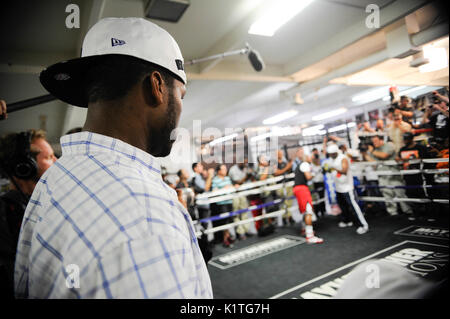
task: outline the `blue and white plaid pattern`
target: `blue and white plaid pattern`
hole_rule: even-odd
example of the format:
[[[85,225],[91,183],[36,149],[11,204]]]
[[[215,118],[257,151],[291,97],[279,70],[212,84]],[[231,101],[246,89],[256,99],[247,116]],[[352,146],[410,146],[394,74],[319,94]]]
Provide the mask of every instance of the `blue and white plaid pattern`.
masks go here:
[[[17,298],[212,298],[212,288],[207,268],[198,245],[191,219],[185,208],[178,202],[176,192],[163,182],[157,160],[147,153],[117,139],[88,132],[82,132],[61,137],[63,155],[42,177],[35,189],[26,210],[19,239],[15,268],[15,292]],[[73,273],[66,268],[72,264],[79,267],[79,288],[73,285]]]

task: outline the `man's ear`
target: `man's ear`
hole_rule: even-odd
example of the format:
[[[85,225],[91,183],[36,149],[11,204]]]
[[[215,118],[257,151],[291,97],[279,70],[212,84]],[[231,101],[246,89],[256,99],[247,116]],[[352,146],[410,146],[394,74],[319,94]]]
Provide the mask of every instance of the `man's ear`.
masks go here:
[[[153,106],[157,106],[163,104],[164,100],[164,96],[166,88],[164,81],[161,74],[157,71],[153,71],[151,74],[146,77],[143,84],[144,88],[144,92],[146,103]]]

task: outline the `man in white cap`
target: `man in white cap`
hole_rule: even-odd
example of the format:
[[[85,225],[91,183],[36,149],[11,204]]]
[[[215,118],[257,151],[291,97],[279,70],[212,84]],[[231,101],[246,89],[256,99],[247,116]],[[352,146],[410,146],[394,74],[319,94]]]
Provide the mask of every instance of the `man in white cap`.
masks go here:
[[[367,223],[360,208],[355,200],[353,178],[350,167],[350,162],[347,156],[341,153],[337,145],[332,143],[327,149],[327,152],[332,159],[331,168],[333,179],[335,184],[337,201],[342,212],[341,215],[341,222],[339,223],[339,227],[347,227],[353,225],[352,219],[355,219],[358,225],[357,232],[359,234],[363,234],[367,232],[369,228]]]
[[[40,82],[53,95],[69,104],[88,108],[87,118],[82,132],[61,137],[62,156],[41,178],[33,193],[25,214],[19,241],[15,269],[15,293],[17,298],[212,298],[210,278],[197,240],[189,213],[178,201],[177,193],[163,182],[157,157],[168,156],[172,146],[171,133],[178,123],[185,91],[186,77],[183,67],[183,58],[176,42],[167,32],[149,21],[139,18],[107,18],[101,20],[90,29],[83,42],[82,57],[52,65],[41,73]]]

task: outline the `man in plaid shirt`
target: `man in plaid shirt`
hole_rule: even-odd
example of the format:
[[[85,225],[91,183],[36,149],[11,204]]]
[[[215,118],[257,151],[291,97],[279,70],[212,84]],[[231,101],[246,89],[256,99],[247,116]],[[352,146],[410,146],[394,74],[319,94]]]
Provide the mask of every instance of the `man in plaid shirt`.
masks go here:
[[[186,81],[181,53],[174,39],[164,30],[143,18],[105,18],[94,25],[84,39],[82,57],[50,66],[41,73],[40,81],[51,94],[70,104],[88,108],[87,118],[82,132],[61,137],[62,157],[41,178],[32,195],[23,220],[15,266],[15,293],[17,298],[212,298],[212,290],[208,271],[200,250],[189,213],[179,201],[176,192],[163,182],[157,157],[168,156],[172,147],[171,132],[177,126],[182,106]]]

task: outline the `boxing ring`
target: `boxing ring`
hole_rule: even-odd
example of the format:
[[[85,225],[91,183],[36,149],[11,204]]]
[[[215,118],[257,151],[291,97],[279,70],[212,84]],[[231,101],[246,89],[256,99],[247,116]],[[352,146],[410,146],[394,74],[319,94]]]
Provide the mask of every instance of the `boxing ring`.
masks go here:
[[[252,205],[244,209],[229,212],[193,221],[196,228],[196,234],[199,238],[202,234],[211,234],[242,225],[247,224],[265,219],[280,217],[288,212],[299,211],[295,201],[290,207],[272,212],[266,214],[265,209],[270,206],[280,205],[287,201],[295,199],[295,196],[285,196],[268,202],[257,205]],[[444,175],[441,179],[441,183],[433,185],[407,185],[399,186],[379,185],[375,186],[371,185],[356,185],[355,189],[383,188],[400,189],[423,189],[426,195],[428,195],[427,190],[432,189],[448,189],[448,168],[432,169],[427,169],[423,168],[425,164],[429,164],[448,163],[449,158],[435,158],[431,159],[413,159],[399,163],[395,161],[357,162],[351,163],[357,171],[368,165],[372,166],[376,165],[391,166],[393,167],[401,165],[406,162],[410,164],[420,165],[420,168],[403,170],[387,169],[373,172],[378,176],[400,176],[421,174],[425,175],[430,174],[437,174]],[[246,197],[252,195],[260,195],[265,193],[288,188],[294,186],[294,172],[281,176],[274,177],[261,181],[246,183],[237,188],[233,188],[223,189],[204,193],[196,195],[196,205],[203,205],[216,203],[240,197]],[[391,198],[364,196],[358,196],[357,200],[365,202],[386,202],[386,200],[392,201],[398,203],[402,202],[419,203],[428,204],[426,203],[449,204],[449,198]],[[221,226],[204,228],[199,226],[210,222],[238,216],[255,210],[263,210],[262,214],[258,216],[249,217],[243,220],[235,221]],[[312,201],[314,205],[328,200],[327,196]],[[312,194],[321,191],[320,189],[310,189]]]
[[[412,221],[407,218],[393,218],[387,214],[378,217],[367,212],[365,217],[369,224],[369,232],[359,236],[352,227],[338,228],[339,216],[329,214],[319,217],[314,223],[314,230],[325,242],[319,245],[307,245],[298,224],[287,224],[282,227],[276,227],[274,232],[263,237],[255,236],[236,241],[233,247],[223,247],[219,243],[212,248],[213,254],[207,265],[211,278],[215,298],[240,298],[286,299],[333,298],[341,282],[352,269],[366,261],[393,258],[406,250],[426,251],[442,257],[438,263],[426,258],[404,266],[410,271],[419,267],[426,267],[431,270],[422,277],[427,280],[447,280],[448,258],[448,209],[449,199],[436,197],[414,198],[393,198],[396,203],[402,201],[424,205],[429,210],[430,203],[443,209],[437,209],[441,218],[435,221],[424,219]],[[288,211],[293,212],[298,209],[295,197],[288,196],[284,195],[264,203],[194,221],[197,236],[206,235],[210,236],[217,232],[270,218],[280,218]],[[259,195],[272,190],[278,191],[293,186],[294,173],[261,181],[245,184],[236,189],[230,188],[197,195],[197,203],[213,203],[244,196]],[[361,170],[367,165],[384,165],[385,169],[374,171],[379,176],[394,175],[405,176],[411,174],[439,174],[441,184],[425,185],[381,186],[376,187],[431,190],[436,189],[448,190],[448,169],[436,169],[422,168],[426,164],[448,163],[448,158],[440,159],[409,160],[421,166],[416,170],[398,171],[393,168],[400,164],[394,161],[353,163],[355,170]],[[235,217],[259,209],[263,210],[260,216],[250,216],[246,219],[238,220],[219,226],[202,229],[204,225],[211,221]],[[358,196],[365,203],[383,202],[387,200],[380,197]],[[283,204],[292,199],[292,206],[271,212],[264,211],[273,206]],[[370,189],[373,185],[356,185],[354,189]],[[330,200],[326,197],[313,199],[314,204]]]

